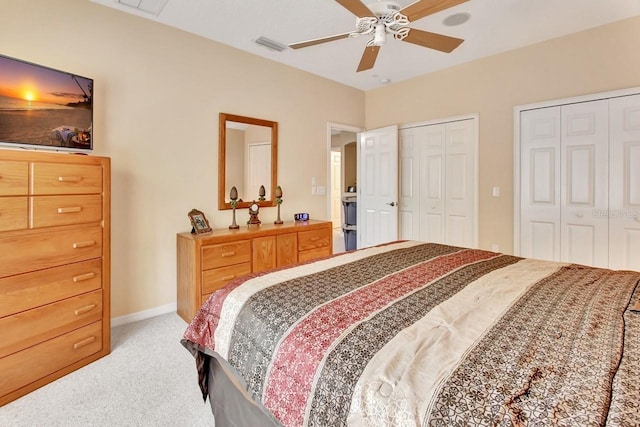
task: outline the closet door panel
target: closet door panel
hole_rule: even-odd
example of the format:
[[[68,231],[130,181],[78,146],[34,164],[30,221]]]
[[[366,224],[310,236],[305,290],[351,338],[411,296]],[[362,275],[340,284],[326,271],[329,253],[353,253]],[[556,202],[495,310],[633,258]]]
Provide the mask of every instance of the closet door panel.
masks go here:
[[[561,179],[561,261],[604,267],[608,267],[609,249],[608,222],[607,217],[608,207],[609,169],[609,126],[608,99],[561,106],[562,125],[561,146],[562,171]]]
[[[420,201],[421,222],[420,227],[420,240],[438,243],[447,243],[445,232],[446,221],[445,212],[448,208],[444,199],[445,187],[445,160],[446,126],[442,124],[438,124],[416,128],[422,134],[420,158],[420,186],[421,190]]]
[[[419,163],[420,159],[419,155],[420,151],[420,136],[413,127],[412,129],[402,129],[399,133],[400,164],[399,201],[399,239],[419,240],[420,219],[419,206],[419,176],[420,170]]]
[[[610,267],[616,269],[630,269],[640,271],[640,95],[631,96],[612,99],[610,103],[610,159],[612,166],[610,170],[610,190],[609,223],[610,240],[609,257]]]
[[[527,234],[530,244],[527,249],[528,249],[530,254],[528,257],[532,258],[552,260],[555,254],[559,254],[556,248],[559,235],[558,224],[554,222],[530,221],[528,224],[528,232]]]
[[[424,237],[419,240],[430,242],[439,243],[447,243],[445,237],[445,230],[443,225],[445,221],[443,215],[437,213],[433,214],[427,212],[422,214],[421,229]]]
[[[474,247],[474,228],[475,184],[474,180],[475,162],[474,152],[475,130],[473,119],[446,123],[446,153],[445,174],[446,188],[445,193],[447,242],[453,245],[468,247]]]
[[[520,256],[559,261],[560,257],[560,148],[561,122],[560,107],[546,108],[521,112],[521,121],[520,138],[521,142],[520,159],[521,176],[520,225]]]

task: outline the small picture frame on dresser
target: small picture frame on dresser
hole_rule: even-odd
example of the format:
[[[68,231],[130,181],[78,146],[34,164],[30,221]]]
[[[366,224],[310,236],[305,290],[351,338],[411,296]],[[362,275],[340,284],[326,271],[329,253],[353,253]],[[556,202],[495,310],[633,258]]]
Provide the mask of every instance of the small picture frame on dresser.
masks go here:
[[[202,212],[193,208],[188,214],[192,227],[191,233],[200,234],[211,232],[212,230],[206,217],[203,212]]]

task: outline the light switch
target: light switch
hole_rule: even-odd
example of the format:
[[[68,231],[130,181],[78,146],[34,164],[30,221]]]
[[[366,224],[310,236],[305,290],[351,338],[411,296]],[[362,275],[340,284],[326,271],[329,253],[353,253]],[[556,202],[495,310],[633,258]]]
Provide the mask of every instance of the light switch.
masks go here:
[[[492,189],[492,196],[495,197],[499,197],[500,195],[500,187],[498,186],[494,186]]]

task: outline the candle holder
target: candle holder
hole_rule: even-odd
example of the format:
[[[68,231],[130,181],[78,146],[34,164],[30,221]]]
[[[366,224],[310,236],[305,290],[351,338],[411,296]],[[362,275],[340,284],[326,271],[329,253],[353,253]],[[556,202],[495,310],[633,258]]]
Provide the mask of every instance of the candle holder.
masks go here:
[[[280,205],[281,205],[283,201],[282,197],[283,193],[281,187],[277,185],[275,192],[275,196],[276,196],[275,200],[277,207],[277,220],[273,222],[275,223],[273,224],[283,224],[283,221],[281,220],[280,213]]]
[[[237,190],[235,186],[234,185],[231,189],[230,194],[230,204],[232,208],[233,212],[233,218],[232,223],[229,227],[229,229],[240,229],[239,225],[237,225],[236,220],[236,208],[238,204],[238,195]]]

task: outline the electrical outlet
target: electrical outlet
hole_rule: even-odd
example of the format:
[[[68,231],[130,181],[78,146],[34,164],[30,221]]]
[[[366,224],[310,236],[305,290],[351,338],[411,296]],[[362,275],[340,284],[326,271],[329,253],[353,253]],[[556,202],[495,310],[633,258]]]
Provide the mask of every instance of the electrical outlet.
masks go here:
[[[499,245],[494,243],[494,244],[491,245],[491,251],[495,252],[499,252]]]

